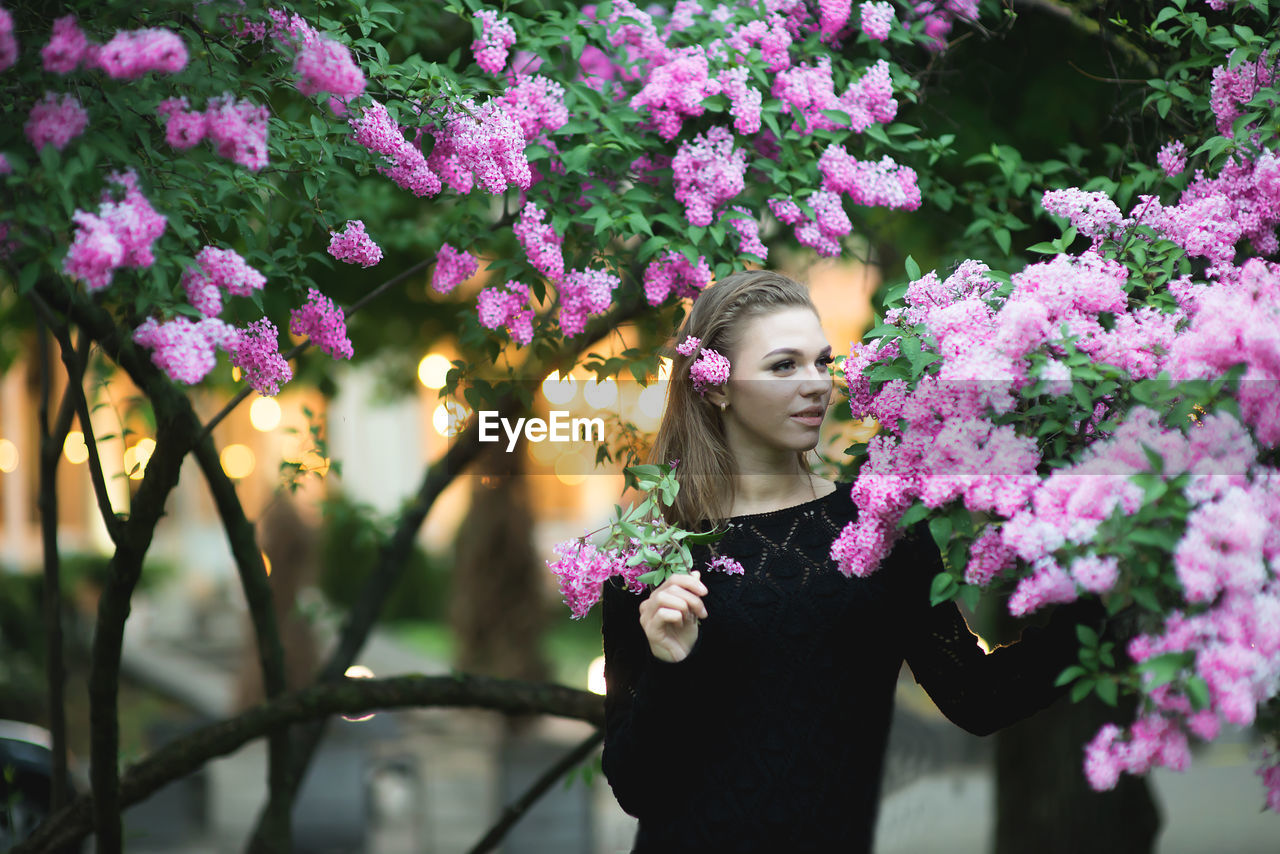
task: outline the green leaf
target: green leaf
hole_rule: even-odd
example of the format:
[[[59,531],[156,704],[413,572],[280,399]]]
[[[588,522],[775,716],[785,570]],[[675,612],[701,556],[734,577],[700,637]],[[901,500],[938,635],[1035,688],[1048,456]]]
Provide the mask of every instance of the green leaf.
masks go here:
[[[929,529],[935,543],[940,551],[945,551],[946,547],[950,540],[952,532],[952,523],[949,517],[935,517],[929,521]]]
[[[949,601],[955,597],[959,590],[959,586],[955,578],[947,572],[942,572],[935,576],[931,584],[930,593],[931,606],[935,606],[943,602]]]
[[[1099,639],[1097,632],[1090,626],[1079,624],[1076,628],[1077,637],[1081,644],[1086,647],[1097,647]]]
[[[1096,685],[1096,692],[1101,700],[1108,705],[1113,707],[1117,704],[1118,696],[1118,685],[1116,681],[1108,678],[1099,680]]]
[[[898,523],[898,528],[905,529],[911,527],[926,517],[932,511],[929,507],[920,502],[915,502],[903,515]]]
[[[908,255],[904,263],[904,269],[909,279],[913,281],[918,280],[921,276],[921,271],[919,266],[912,256]]]
[[[1070,698],[1072,702],[1079,702],[1092,693],[1095,682],[1091,679],[1081,679],[1075,683],[1070,692]]]
[[[1202,677],[1196,675],[1188,679],[1186,684],[1187,688],[1187,695],[1194,707],[1198,710],[1209,708],[1211,697],[1208,685]]]
[[[1061,687],[1066,685],[1085,675],[1087,672],[1084,668],[1078,665],[1072,665],[1064,670],[1057,678],[1054,683],[1055,687]]]

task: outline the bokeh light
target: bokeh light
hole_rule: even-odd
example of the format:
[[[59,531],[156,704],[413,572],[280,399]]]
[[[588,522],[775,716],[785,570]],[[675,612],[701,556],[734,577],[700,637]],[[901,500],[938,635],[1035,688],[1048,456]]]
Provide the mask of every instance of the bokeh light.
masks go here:
[[[19,454],[16,446],[10,439],[0,439],[0,473],[10,473],[16,469],[19,461]]]
[[[64,442],[64,455],[71,464],[82,464],[88,459],[89,454],[83,433],[79,431],[70,431]]]
[[[357,664],[348,667],[344,674],[347,678],[358,679],[375,677],[374,672],[366,666]],[[373,713],[360,716],[352,716],[342,715],[344,719],[351,722],[357,722],[366,721],[374,717]]]
[[[453,366],[446,357],[437,353],[430,353],[419,362],[417,373],[420,382],[428,389],[438,390],[445,386],[447,373]]]
[[[252,426],[257,430],[263,432],[269,432],[279,426],[281,419],[281,409],[279,403],[272,397],[258,397],[251,406],[249,413]]]
[[[568,374],[562,378],[558,370],[552,372],[545,378],[542,384],[542,391],[549,403],[557,405],[566,405],[576,396],[577,386],[577,379]]]
[[[221,453],[220,458],[222,467],[227,476],[233,479],[242,479],[250,475],[255,468],[256,460],[252,450],[243,444],[232,444],[225,447]]]

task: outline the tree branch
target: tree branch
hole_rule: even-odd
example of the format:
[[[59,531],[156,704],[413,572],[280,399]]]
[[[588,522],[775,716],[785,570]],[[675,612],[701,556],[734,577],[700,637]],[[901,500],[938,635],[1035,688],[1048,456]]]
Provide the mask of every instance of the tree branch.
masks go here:
[[[472,849],[468,854],[485,854],[498,846],[510,830],[525,814],[556,782],[573,768],[587,759],[604,739],[604,729],[598,729],[590,735],[544,772],[521,796],[506,807],[499,819]]]
[[[75,351],[65,325],[59,322],[48,305],[37,292],[31,291],[29,296],[38,313],[42,317],[57,341],[68,378],[67,392],[76,411],[84,435],[92,484],[100,515],[113,543],[117,543],[120,535],[121,524],[112,508],[83,386],[84,365],[78,362]]]
[[[121,809],[145,799],[167,784],[197,770],[211,760],[233,752],[248,742],[297,723],[337,714],[358,715],[373,711],[409,707],[480,708],[512,715],[548,714],[604,725],[603,697],[565,686],[458,674],[447,676],[410,675],[383,679],[344,679],[335,683],[317,684],[254,707],[233,718],[209,725],[169,743],[127,770],[121,780],[118,805]],[[84,795],[48,818],[28,840],[13,848],[10,854],[34,854],[53,851],[82,839],[92,828],[93,798]]]

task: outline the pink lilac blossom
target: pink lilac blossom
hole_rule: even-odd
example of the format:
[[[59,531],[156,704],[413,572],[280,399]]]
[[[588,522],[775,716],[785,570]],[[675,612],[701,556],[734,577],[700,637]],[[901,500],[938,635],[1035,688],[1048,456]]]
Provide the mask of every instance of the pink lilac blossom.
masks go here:
[[[738,248],[738,255],[751,255],[763,262],[768,258],[768,248],[761,240],[759,230],[759,223],[749,210],[740,206],[734,206],[730,210],[744,215],[741,217],[731,218],[723,214],[721,219],[738,233],[740,240]]]
[[[654,259],[647,265],[643,277],[644,292],[649,305],[657,306],[673,294],[678,298],[694,298],[712,282],[712,272],[704,257],[700,256],[696,264],[690,262],[683,253],[669,250]]]
[[[191,110],[186,96],[164,100],[157,108],[157,114],[165,121],[166,140],[170,146],[181,151],[195,146],[206,137],[208,126],[207,118],[203,113]]]
[[[4,154],[0,152],[0,175],[5,175],[12,174],[13,170],[12,166]]]
[[[947,45],[947,38],[956,19],[965,20],[977,20],[978,14],[977,0],[922,0],[914,6],[914,14],[925,21],[924,33],[927,40],[924,47],[936,51],[944,50]]]
[[[175,73],[186,67],[188,55],[185,45],[179,35],[162,27],[129,31],[118,31],[112,39],[92,52],[93,64],[115,79],[138,79],[150,72]]]
[[[626,578],[627,588],[637,593],[644,588],[634,578],[648,569],[642,562],[631,568],[626,567],[626,555],[616,550],[602,550],[579,539],[555,545],[552,549],[559,557],[546,563],[557,579],[562,599],[569,608],[574,619],[581,619],[601,600],[603,582],[616,575]],[[631,572],[632,577],[627,577],[628,571],[639,568],[639,572]]]
[[[743,575],[745,571],[741,563],[727,556],[719,555],[707,563],[707,570],[719,570],[731,575]]]
[[[88,122],[88,114],[75,96],[65,92],[60,98],[55,93],[47,91],[42,99],[33,106],[23,131],[37,152],[48,144],[60,151],[74,138],[83,132]]]
[[[775,74],[791,66],[790,48],[793,42],[793,37],[786,27],[784,19],[775,13],[763,20],[756,18],[729,31],[728,47],[746,55],[752,47],[758,47],[769,73]]]
[[[878,41],[886,41],[895,19],[895,11],[892,3],[882,1],[880,2],[863,2],[860,6],[860,18],[861,30],[868,38]]]
[[[569,116],[564,102],[565,90],[561,84],[541,75],[520,75],[509,89],[497,99],[508,113],[519,125],[525,141],[530,144],[544,134],[553,132],[567,123]]]
[[[1275,64],[1270,61],[1266,52],[1262,53],[1257,60],[1243,62],[1231,67],[1232,52],[1228,54],[1228,62],[1214,69],[1211,88],[1210,105],[1215,116],[1218,133],[1232,138],[1235,120],[1244,112],[1241,108],[1251,100],[1260,89],[1273,85],[1276,77]]]
[[[562,249],[563,238],[556,234],[554,228],[547,219],[547,212],[540,207],[530,199],[521,211],[519,221],[512,227],[530,262],[536,270],[551,279],[557,281],[564,277],[565,270]]]
[[[730,377],[731,367],[729,360],[716,350],[710,349],[701,349],[699,356],[690,366],[689,373],[695,392],[705,396],[706,392],[712,388],[724,385]]]
[[[612,301],[612,294],[621,281],[618,276],[602,270],[571,270],[558,285],[560,301],[558,320],[561,330],[566,337],[574,337],[584,331],[587,318],[602,314],[607,311]]]
[[[1157,155],[1157,163],[1165,173],[1167,177],[1173,178],[1185,171],[1187,152],[1184,143],[1180,140],[1173,140],[1162,147]]]
[[[626,46],[623,55],[630,60],[643,60],[652,65],[662,65],[670,60],[672,52],[658,32],[650,14],[641,10],[630,0],[614,0],[610,16],[601,22],[609,32],[608,40],[614,48]]]
[[[821,255],[832,257],[838,256],[841,252],[840,238],[852,232],[852,225],[844,209],[839,195],[823,188],[809,196],[807,201],[815,213],[812,219],[791,199],[769,199],[768,203],[771,210],[781,222],[793,225],[796,238],[799,243],[813,248]]]
[[[436,292],[444,294],[450,293],[456,286],[475,275],[478,270],[478,262],[471,254],[454,248],[449,243],[443,243],[439,251],[432,277],[432,287]]]
[[[88,46],[88,40],[78,25],[77,17],[73,14],[60,17],[54,21],[50,41],[40,50],[44,70],[64,75],[74,71],[84,57]]]
[[[200,382],[216,364],[216,347],[227,335],[227,326],[216,319],[197,322],[185,317],[180,316],[161,324],[154,318],[148,318],[134,331],[133,338],[135,343],[150,350],[153,363],[171,379],[189,385]]]
[[[222,308],[222,290],[234,296],[247,296],[256,290],[261,290],[265,284],[265,277],[246,262],[244,258],[232,249],[224,249],[209,245],[202,248],[195,258],[197,265],[184,271],[181,281],[190,302],[206,317],[213,317],[219,314]]]
[[[516,33],[506,18],[500,17],[496,10],[483,9],[475,13],[475,17],[481,24],[481,35],[471,45],[477,64],[485,71],[494,75],[500,74],[506,66],[509,49],[517,40]]]
[[[845,28],[852,10],[851,0],[819,0],[818,7],[818,21],[819,31],[824,41],[832,40],[839,32]]]
[[[1077,596],[1076,586],[1069,575],[1055,562],[1048,557],[1035,562],[1032,574],[1022,577],[1019,581],[1008,603],[1008,611],[1015,616],[1023,616],[1049,604],[1068,603],[1076,600]]]
[[[675,347],[676,352],[684,356],[691,356],[698,351],[701,344],[701,340],[694,336],[686,336],[684,340]]]
[[[1128,224],[1114,202],[1104,192],[1090,192],[1075,188],[1045,191],[1041,202],[1047,213],[1067,217],[1079,233],[1093,239],[1095,247],[1103,238],[1111,237]]]
[[[723,92],[730,100],[730,113],[734,118],[734,128],[739,134],[750,135],[759,132],[761,125],[761,115],[762,93],[757,89],[747,84],[749,71],[746,66],[734,65],[721,73],[719,80]]]
[[[333,358],[353,358],[353,347],[348,337],[344,311],[335,305],[332,300],[314,288],[309,288],[305,305],[291,310],[289,331],[293,334],[308,337],[313,345]]]
[[[525,138],[520,126],[498,99],[492,99],[480,107],[470,100],[463,105],[466,109],[450,109],[446,114],[444,128],[433,131],[435,146],[426,162],[428,167],[443,178],[444,182],[460,194],[468,194],[476,182],[489,194],[498,195],[506,191],[510,183],[525,191],[532,185],[532,174],[524,152]]]
[[[694,226],[709,226],[713,218],[714,210],[732,199],[745,187],[746,153],[735,146],[731,132],[726,128],[717,126],[681,144],[672,163],[675,188],[675,199],[685,205],[687,220]]]
[[[1016,565],[1016,555],[1005,546],[997,528],[988,527],[974,542],[970,550],[970,556],[965,569],[965,582],[972,585],[986,586],[997,576]]]
[[[1075,559],[1071,564],[1070,569],[1071,576],[1078,585],[1087,591],[1096,594],[1105,593],[1114,587],[1119,577],[1118,559],[1114,556],[1106,557],[1089,554]]]
[[[636,110],[647,107],[660,137],[669,141],[678,134],[684,119],[703,115],[703,99],[721,93],[721,83],[709,75],[706,52],[698,46],[680,49],[670,61],[652,68],[644,85],[630,100],[630,106]]]
[[[335,259],[367,268],[375,265],[382,260],[382,250],[367,234],[362,220],[349,220],[342,232],[330,232],[331,238],[327,251]]]
[[[241,330],[228,344],[227,349],[233,364],[240,369],[245,379],[261,396],[274,396],[279,393],[281,385],[292,379],[292,371],[289,365],[279,353],[277,329],[271,321],[264,317]]]
[[[12,13],[0,6],[0,71],[6,70],[16,63],[19,51],[17,42],[13,29]]]
[[[832,142],[824,152],[819,161],[819,168],[823,175],[823,188],[838,193],[848,193],[855,204],[870,206],[883,206],[892,209],[917,210],[922,202],[915,170],[898,164],[887,154],[878,162],[860,161],[850,156],[843,146]]]
[[[509,280],[505,285],[487,288],[481,291],[477,305],[478,318],[482,326],[489,329],[505,328],[513,341],[522,346],[526,346],[532,341],[534,312],[529,305],[530,294],[529,287],[515,280]]]
[[[72,242],[63,263],[63,271],[69,276],[83,281],[90,292],[100,290],[109,285],[115,269],[120,266],[124,251],[120,241],[107,222],[93,214],[78,210],[72,216],[77,226]]]
[[[205,112],[207,138],[213,143],[218,154],[253,171],[258,171],[267,165],[268,159],[267,142],[269,112],[265,106],[257,105],[246,99],[238,99],[229,92],[209,100]]]
[[[419,197],[436,195],[443,189],[440,177],[431,169],[418,147],[406,140],[399,126],[390,116],[384,104],[373,99],[359,116],[353,116],[348,121],[355,131],[354,138],[357,144],[386,159],[378,167],[379,171],[398,185]]]
[[[366,84],[365,76],[353,59],[349,49],[339,42],[327,36],[318,36],[306,42],[298,49],[293,68],[298,77],[296,87],[301,94],[311,96],[324,92],[346,100],[356,97],[364,92]]]

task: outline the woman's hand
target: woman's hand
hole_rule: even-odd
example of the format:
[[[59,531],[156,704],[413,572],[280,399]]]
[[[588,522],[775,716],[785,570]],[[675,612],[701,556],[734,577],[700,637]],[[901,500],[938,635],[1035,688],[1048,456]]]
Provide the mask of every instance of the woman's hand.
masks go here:
[[[659,585],[640,605],[640,622],[655,658],[670,663],[682,661],[691,651],[698,637],[698,620],[707,617],[707,609],[701,598],[707,595],[707,587],[699,580],[700,572],[689,574],[675,574]]]

